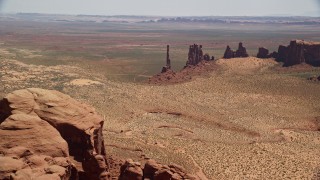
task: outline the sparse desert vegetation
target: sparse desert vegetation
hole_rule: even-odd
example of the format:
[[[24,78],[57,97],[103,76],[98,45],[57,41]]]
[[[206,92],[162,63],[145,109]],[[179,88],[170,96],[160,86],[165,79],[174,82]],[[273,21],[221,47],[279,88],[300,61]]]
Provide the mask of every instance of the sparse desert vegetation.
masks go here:
[[[175,163],[181,165],[194,174],[211,179],[318,179],[320,163],[320,82],[310,81],[306,78],[320,75],[320,68],[304,64],[290,67],[284,67],[272,58],[264,59],[254,58],[260,46],[267,47],[270,51],[276,50],[280,44],[287,44],[292,39],[302,39],[320,41],[319,25],[275,24],[224,24],[179,23],[178,25],[166,22],[153,24],[143,23],[106,22],[102,23],[84,22],[21,22],[1,19],[0,34],[0,98],[15,90],[33,87],[58,90],[80,101],[92,105],[104,118],[104,127],[103,132],[107,155],[112,155],[123,159],[130,158],[141,161],[151,158],[165,164]],[[188,46],[193,43],[200,43],[204,45],[204,50],[210,54],[215,56],[217,60],[204,63],[205,71],[195,70],[195,74],[187,74],[191,78],[180,83],[157,84],[148,84],[148,78],[160,72],[166,58],[166,45],[170,44],[170,55],[172,67],[176,71],[182,69],[188,57]],[[240,41],[244,42],[250,57],[244,58],[221,59],[227,44],[235,49]]]

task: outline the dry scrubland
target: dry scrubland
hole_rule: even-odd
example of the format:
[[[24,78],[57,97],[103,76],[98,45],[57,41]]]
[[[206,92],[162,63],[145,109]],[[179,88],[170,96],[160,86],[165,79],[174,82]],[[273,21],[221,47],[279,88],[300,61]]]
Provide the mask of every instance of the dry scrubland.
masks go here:
[[[113,22],[103,23],[77,22],[45,22],[38,20],[32,21],[28,20],[20,21],[12,19],[4,20],[0,19],[0,47],[12,53],[15,58],[27,64],[33,64],[50,66],[55,65],[77,65],[91,69],[96,72],[98,71],[107,78],[114,81],[141,82],[160,71],[166,57],[166,44],[170,45],[170,55],[173,70],[179,70],[185,65],[188,51],[189,45],[195,43],[203,45],[204,53],[208,53],[217,59],[222,57],[227,45],[234,49],[238,48],[238,43],[242,41],[250,56],[255,56],[258,51],[258,47],[263,46],[269,49],[271,52],[277,49],[280,44],[287,45],[291,39],[303,39],[313,41],[320,41],[320,25],[312,25],[265,24],[217,23],[208,24],[200,23],[117,23]]]
[[[33,65],[29,65],[10,59],[2,59],[0,68],[2,88],[1,93],[27,87],[63,87],[62,91],[76,98],[93,105],[105,117],[106,125],[104,131],[107,153],[123,158],[129,157],[139,160],[147,158],[154,158],[164,163],[175,163],[180,164],[203,177],[204,175],[210,179],[250,178],[255,179],[310,179],[319,176],[320,144],[319,126],[320,118],[320,83],[312,82],[300,77],[291,76],[274,70],[279,68],[277,63],[271,59],[265,60],[250,57],[243,59],[239,58],[228,60],[221,59],[215,62],[217,66],[216,71],[196,77],[188,82],[174,85],[152,86],[154,85],[114,82],[110,81],[98,74],[79,67],[65,66],[56,66],[48,67]],[[313,70],[319,73],[319,68]],[[56,78],[54,83],[51,78]]]
[[[122,158],[131,158],[138,160],[153,158],[165,164],[172,163],[181,164],[189,170],[209,179],[320,179],[320,92],[320,83],[306,80],[311,74],[320,75],[320,68],[283,68],[271,59],[263,60],[251,57],[226,60],[221,59],[207,65],[215,67],[214,71],[193,78],[188,82],[171,85],[151,85],[143,83],[124,82],[120,74],[124,72],[143,74],[137,65],[142,63],[136,59],[145,56],[146,48],[136,54],[125,54],[125,58],[116,56],[107,58],[89,59],[85,56],[75,57],[77,50],[64,48],[77,44],[84,35],[71,37],[67,33],[74,33],[74,29],[59,33],[66,37],[65,44],[59,44],[60,40],[56,38],[56,50],[45,50],[50,42],[33,39],[36,35],[29,31],[1,36],[0,57],[0,97],[14,90],[30,87],[35,87],[58,90],[95,107],[105,118],[104,134],[107,153]],[[95,47],[88,43],[92,37],[97,38],[95,33],[81,41],[85,53],[92,49],[92,53],[112,50],[118,54],[132,51],[140,47],[127,46],[123,49],[110,46],[101,49],[110,39],[115,40],[115,36],[102,38],[103,44]],[[144,32],[151,36],[143,43],[155,42],[158,48],[163,44],[163,49],[155,49],[163,55],[156,56],[160,61],[143,66],[153,69],[146,77],[159,71],[164,62],[165,56],[164,48],[167,41],[157,41],[162,38]],[[180,49],[178,54],[172,50],[172,61],[179,61],[176,66],[184,64],[189,41],[174,39]],[[282,37],[288,31],[281,31],[280,40],[286,44],[291,36],[318,38],[317,32],[305,33],[293,31],[290,36]],[[235,34],[225,41],[236,44],[240,38],[245,40],[245,32],[241,37],[235,38]],[[278,42],[275,36],[267,41],[270,46]],[[253,37],[251,47],[258,47]],[[135,39],[128,38],[127,44],[132,44]],[[150,54],[156,51],[150,43]],[[44,37],[47,32],[41,32],[38,37]],[[118,75],[119,79],[114,80],[111,75]],[[121,33],[121,44],[126,44]],[[159,33],[168,39],[171,35]],[[1,33],[6,32],[5,28],[1,27]],[[200,36],[189,36],[194,40]],[[50,39],[57,36],[46,36]],[[57,53],[54,57],[51,53]],[[258,41],[263,42],[262,38]]]

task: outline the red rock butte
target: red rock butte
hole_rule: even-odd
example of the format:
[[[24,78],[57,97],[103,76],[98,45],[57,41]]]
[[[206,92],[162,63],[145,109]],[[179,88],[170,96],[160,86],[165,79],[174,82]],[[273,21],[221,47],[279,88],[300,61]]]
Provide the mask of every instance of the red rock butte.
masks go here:
[[[278,55],[277,60],[280,61],[284,62],[284,66],[290,66],[298,64],[305,63],[315,66],[320,66],[320,42],[309,42],[301,40],[292,40],[288,46],[284,46],[280,45],[278,49]]]

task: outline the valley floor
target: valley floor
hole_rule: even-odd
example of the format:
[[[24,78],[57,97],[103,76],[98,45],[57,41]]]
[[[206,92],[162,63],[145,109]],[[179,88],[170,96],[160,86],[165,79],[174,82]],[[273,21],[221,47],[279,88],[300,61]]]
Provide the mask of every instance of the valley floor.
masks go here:
[[[170,85],[158,85],[126,83],[111,81],[93,71],[76,66],[63,65],[55,66],[46,66],[28,65],[13,59],[4,58],[0,60],[0,97],[19,88],[38,87],[48,89],[56,89],[75,98],[93,105],[105,119],[105,126],[104,133],[107,153],[121,158],[131,158],[135,160],[144,160],[148,158],[153,158],[165,164],[173,163],[180,164],[204,179],[315,179],[320,178],[320,83],[306,80],[301,73],[279,71],[279,64],[271,59],[264,60],[251,57],[247,58],[223,59],[212,62],[218,68],[210,73],[194,77],[188,82]],[[310,73],[320,73],[319,68],[313,68]]]

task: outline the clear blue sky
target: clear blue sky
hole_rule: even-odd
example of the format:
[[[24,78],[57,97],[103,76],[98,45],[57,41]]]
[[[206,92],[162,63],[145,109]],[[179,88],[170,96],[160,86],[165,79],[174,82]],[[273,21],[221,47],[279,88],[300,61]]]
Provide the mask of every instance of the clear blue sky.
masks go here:
[[[5,13],[14,13],[18,12],[39,13],[72,14],[112,15],[151,15],[174,16],[209,16],[213,15],[224,16],[258,16],[273,15],[320,16],[320,0],[0,0],[0,12]]]

